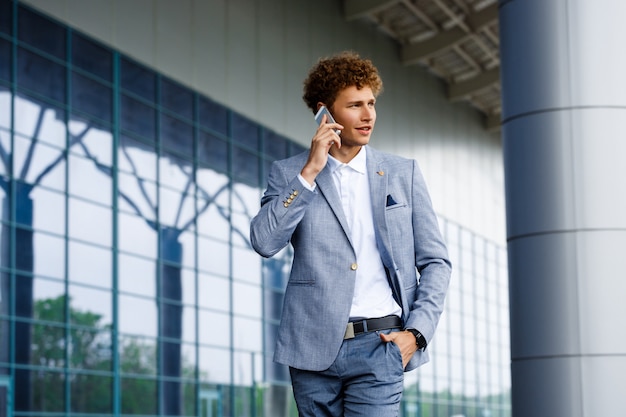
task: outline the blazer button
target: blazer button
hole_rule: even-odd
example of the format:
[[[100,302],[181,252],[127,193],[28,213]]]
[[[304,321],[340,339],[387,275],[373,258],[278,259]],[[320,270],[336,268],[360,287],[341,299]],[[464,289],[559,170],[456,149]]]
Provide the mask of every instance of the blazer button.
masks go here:
[[[352,263],[350,268],[354,271],[357,270],[358,266],[357,263]]]

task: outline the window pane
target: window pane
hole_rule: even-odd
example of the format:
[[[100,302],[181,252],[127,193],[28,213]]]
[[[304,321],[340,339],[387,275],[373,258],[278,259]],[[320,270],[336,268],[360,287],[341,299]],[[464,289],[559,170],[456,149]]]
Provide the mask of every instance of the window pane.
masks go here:
[[[121,253],[119,256],[118,270],[119,288],[120,292],[125,292],[152,297],[156,297],[156,261],[142,258]]]
[[[77,32],[72,32],[72,64],[76,67],[88,72],[110,82],[112,79],[112,52],[107,48],[100,45]]]
[[[18,65],[16,77],[19,91],[27,90],[38,94],[51,100],[54,100],[61,103],[65,103],[66,80],[64,66],[58,64],[40,56],[34,54],[20,47],[18,50]],[[31,31],[35,33],[40,31]]]
[[[224,349],[205,347],[199,347],[199,368],[200,380],[210,382],[224,384],[230,384],[230,370],[231,356],[229,350]]]
[[[119,328],[120,332],[130,335],[146,336],[156,338],[157,336],[157,308],[156,301],[154,300],[124,295],[119,295]]]
[[[120,370],[122,374],[149,375],[156,375],[157,370],[156,347],[155,339],[120,335],[119,342]]]
[[[78,369],[100,371],[112,371],[111,333],[109,329],[87,329],[80,327],[72,327],[70,330],[71,347],[70,352],[70,367],[74,369]]]
[[[206,274],[200,274],[198,280],[198,305],[208,309],[222,311],[226,312],[229,311],[230,301],[230,284],[228,279],[227,279]]]
[[[261,317],[261,288],[258,286],[236,282],[233,282],[233,312],[242,316]]]
[[[10,141],[10,130],[13,118],[11,105],[13,97],[8,88],[0,85],[0,108],[6,109],[2,112],[0,112],[0,143],[5,151],[9,153],[12,153]],[[7,166],[3,163],[0,167],[0,172],[5,173],[7,172]]]
[[[28,138],[36,138],[38,141],[47,143],[61,149],[66,148],[66,140],[65,111],[61,108],[39,102],[28,96],[18,95],[15,98],[15,133]]]
[[[263,153],[272,160],[277,160],[286,158],[288,155],[288,147],[289,143],[287,139],[270,130],[264,129],[263,132]]]
[[[229,113],[226,107],[222,106],[203,96],[199,97],[198,121],[200,125],[226,136],[228,135],[228,117]]]
[[[17,246],[23,249],[17,253],[19,266],[21,258],[27,259],[27,257],[36,254],[34,257],[34,266],[33,268],[35,275],[64,279],[65,273],[65,239],[38,232],[34,232],[33,239],[33,252],[29,255],[27,246]]]
[[[112,254],[110,248],[103,248],[70,240],[69,245],[68,263],[69,261],[68,270],[69,280],[73,282],[87,284],[108,289],[112,289]]]
[[[119,246],[120,250],[153,259],[157,259],[157,235],[154,230],[152,222],[147,219],[140,217],[126,214],[120,212],[118,217],[119,221]]]
[[[15,411],[43,412],[52,412],[63,413],[65,410],[65,376],[62,370],[58,371],[50,369],[43,369],[34,371],[24,370],[16,371],[14,388],[15,396]],[[27,387],[18,381],[23,381],[31,383],[30,387]],[[26,400],[30,393],[32,393],[32,400]],[[26,376],[30,372],[30,377]],[[18,375],[22,376],[21,379]]]
[[[74,198],[69,198],[69,210],[68,214],[69,224],[69,236],[76,239],[105,246],[111,246],[112,240],[112,215],[111,208],[88,203]]]
[[[18,9],[18,39],[23,42],[61,59],[65,59],[66,53],[66,32],[65,28],[40,14],[30,9],[20,5]]]
[[[235,146],[233,149],[233,173],[236,178],[251,186],[257,187],[260,185],[259,170],[259,159],[256,154]]]
[[[74,112],[83,113],[96,119],[103,120],[108,123],[112,123],[112,92],[111,87],[102,84],[92,79],[83,76],[74,71],[72,72],[71,95],[71,104]]]
[[[191,220],[192,222],[195,215],[194,208],[194,202],[193,195],[185,194],[181,194],[180,192],[167,188],[161,188],[159,198],[159,212],[162,224],[165,225],[179,226],[186,227]],[[181,189],[185,189],[182,185],[176,188]],[[174,175],[169,179],[173,180]]]
[[[70,374],[71,406],[71,413],[87,413],[108,414],[112,414],[112,396],[113,378],[108,376],[84,374]]]
[[[25,177],[25,181],[29,184],[23,184],[25,188],[36,183],[47,188],[63,191],[65,190],[65,160],[62,149],[55,148],[47,145],[42,142],[33,142],[29,139],[16,135],[14,138],[14,144],[15,154],[14,159],[15,163],[14,170],[16,177]],[[27,196],[20,195],[20,199]]]
[[[174,82],[164,77],[161,77],[161,103],[163,107],[189,120],[193,120],[193,92],[189,89]]]
[[[157,177],[156,172],[157,163],[156,152],[154,143],[147,143],[143,141],[132,138],[126,135],[120,135],[120,146],[118,152],[118,162],[119,170],[123,172],[133,173],[138,177],[151,180],[156,182]]]
[[[106,205],[111,205],[112,197],[112,179],[109,171],[103,173],[98,167],[97,162],[70,154],[69,157],[69,191],[71,195],[83,198],[88,200]]]
[[[157,391],[157,381],[153,379],[146,379],[125,377],[121,379],[121,410],[122,414],[156,415],[158,413],[157,409],[158,401],[155,400],[158,398]]]
[[[198,136],[198,160],[199,164],[205,167],[209,167],[224,173],[228,172],[229,160],[229,149],[228,142],[204,131],[199,131]]]
[[[126,57],[122,57],[120,60],[120,78],[121,88],[137,95],[153,103],[156,97],[156,76],[155,72],[135,62],[130,60]]]
[[[11,48],[11,44],[7,41],[3,39],[0,39],[0,80],[11,81],[12,65],[13,60],[12,59]],[[8,2],[0,2],[4,4]]]
[[[223,314],[204,310],[199,310],[198,314],[199,342],[200,343],[207,346],[217,346],[228,347],[230,343],[230,336],[231,332],[230,321],[230,315],[226,313]]]
[[[30,195],[36,203],[36,207],[33,211],[33,220],[32,225],[35,229],[61,235],[65,233],[65,212],[66,208],[65,199],[65,195],[60,192],[53,191],[40,187],[36,187],[31,191]],[[22,206],[23,202],[18,201],[18,205]]]
[[[180,119],[162,113],[160,117],[161,129],[160,133],[162,146],[166,149],[176,152],[180,156],[185,158],[191,161],[193,157],[193,128],[191,124]]]
[[[122,129],[136,134],[152,141],[156,140],[156,112],[154,108],[129,97],[126,95],[121,95],[120,102],[120,125]]]
[[[232,135],[233,139],[237,144],[246,146],[252,150],[259,150],[259,128],[258,124],[243,116],[233,112],[232,115]]]
[[[70,285],[68,290],[71,304],[71,313],[70,322],[75,325],[84,326],[99,329],[112,325],[112,297],[110,292],[91,288],[80,285]]]
[[[0,1],[0,32],[8,35],[12,35],[13,10],[13,2],[5,1]]]
[[[210,239],[200,238],[199,236],[198,241],[198,266],[200,270],[224,276],[229,276],[229,263],[230,253],[228,244]]]
[[[171,155],[164,155],[159,158],[160,179],[161,184],[168,186],[172,188],[190,193],[193,192],[193,167],[190,161]]]

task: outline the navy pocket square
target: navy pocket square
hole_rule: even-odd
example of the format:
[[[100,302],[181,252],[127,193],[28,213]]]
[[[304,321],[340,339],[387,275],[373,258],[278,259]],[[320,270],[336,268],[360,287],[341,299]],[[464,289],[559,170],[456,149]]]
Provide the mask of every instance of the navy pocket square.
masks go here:
[[[386,205],[387,207],[392,206],[397,204],[397,203],[390,194],[388,195],[387,196]]]

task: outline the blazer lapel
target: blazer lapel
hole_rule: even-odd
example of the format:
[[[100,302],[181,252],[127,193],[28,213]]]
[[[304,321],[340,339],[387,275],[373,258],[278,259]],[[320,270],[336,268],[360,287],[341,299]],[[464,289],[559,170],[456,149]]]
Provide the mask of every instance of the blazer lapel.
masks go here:
[[[375,231],[380,253],[385,265],[391,267],[392,258],[390,255],[390,245],[385,214],[387,194],[387,187],[389,175],[384,159],[381,159],[379,154],[374,149],[367,147],[367,171],[370,187],[370,191],[374,224]]]
[[[316,182],[321,194],[323,195],[342,227],[351,244],[350,231],[348,225],[347,220],[343,211],[341,200],[335,185],[329,165],[327,164],[317,177]]]

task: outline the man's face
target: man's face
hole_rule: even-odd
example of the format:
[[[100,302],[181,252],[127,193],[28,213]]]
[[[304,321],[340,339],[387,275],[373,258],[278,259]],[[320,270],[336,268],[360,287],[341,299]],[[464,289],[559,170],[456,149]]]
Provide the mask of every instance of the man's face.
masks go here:
[[[342,146],[362,146],[368,144],[376,121],[375,98],[370,87],[365,87],[359,89],[355,86],[351,86],[341,91],[338,95],[330,110],[336,122],[344,126],[340,136],[341,140]]]

